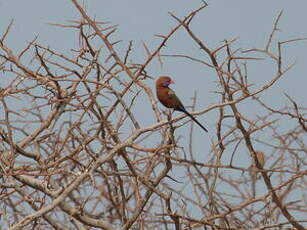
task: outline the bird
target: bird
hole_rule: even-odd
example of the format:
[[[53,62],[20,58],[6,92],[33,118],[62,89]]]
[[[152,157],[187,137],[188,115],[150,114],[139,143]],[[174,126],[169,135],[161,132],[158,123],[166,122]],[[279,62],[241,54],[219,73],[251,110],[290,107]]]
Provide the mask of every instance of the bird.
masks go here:
[[[264,167],[265,161],[266,160],[265,155],[262,151],[255,151],[257,159],[258,162],[262,169]],[[256,165],[254,162],[253,165]]]
[[[168,108],[172,108],[176,111],[179,111],[184,113],[188,116],[195,122],[206,132],[208,132],[208,130],[195,118],[186,110],[184,106],[180,100],[176,95],[174,91],[170,88],[169,87],[170,84],[174,84],[175,82],[168,76],[160,76],[156,81],[156,92],[158,100],[166,107]]]

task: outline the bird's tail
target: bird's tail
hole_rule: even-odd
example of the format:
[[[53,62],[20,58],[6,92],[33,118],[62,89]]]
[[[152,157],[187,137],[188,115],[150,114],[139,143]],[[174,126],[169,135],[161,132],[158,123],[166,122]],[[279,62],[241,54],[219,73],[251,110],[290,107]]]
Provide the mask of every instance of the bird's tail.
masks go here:
[[[187,115],[195,122],[205,131],[208,132],[208,130],[195,118],[188,112],[184,109],[182,112],[183,112]]]

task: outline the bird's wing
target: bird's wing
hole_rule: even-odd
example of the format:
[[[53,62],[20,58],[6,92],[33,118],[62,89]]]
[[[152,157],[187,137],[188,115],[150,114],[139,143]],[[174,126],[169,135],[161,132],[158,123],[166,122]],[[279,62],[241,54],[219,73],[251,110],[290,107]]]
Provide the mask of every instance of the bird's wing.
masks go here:
[[[181,101],[180,100],[172,89],[169,89],[168,91],[168,95],[169,99],[177,102],[180,102],[180,104],[182,104]]]
[[[180,111],[181,111],[185,110],[183,105],[179,98],[176,96],[175,92],[171,89],[169,89],[168,92],[168,96],[169,100],[172,104],[173,105],[172,108],[174,108]]]
[[[176,95],[174,91],[171,89],[168,90],[168,95],[170,99],[176,100],[180,100],[179,99]]]

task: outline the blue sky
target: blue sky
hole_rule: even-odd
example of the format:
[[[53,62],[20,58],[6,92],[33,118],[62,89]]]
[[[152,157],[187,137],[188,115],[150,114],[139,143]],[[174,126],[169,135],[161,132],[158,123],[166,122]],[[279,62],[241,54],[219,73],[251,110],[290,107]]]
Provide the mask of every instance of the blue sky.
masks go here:
[[[212,49],[221,45],[223,40],[238,38],[232,49],[240,48],[244,50],[252,48],[264,48],[273,26],[273,22],[281,10],[283,11],[279,26],[273,41],[272,52],[276,52],[276,41],[307,37],[306,23],[307,19],[306,8],[307,10],[307,1],[266,0],[254,1],[238,0],[232,1],[222,0],[208,1],[209,7],[200,13],[194,20],[192,24],[193,31]],[[92,0],[85,1],[88,14],[99,21],[108,21],[112,24],[118,24],[118,31],[113,36],[114,40],[123,40],[116,48],[120,50],[125,50],[130,40],[134,41],[131,61],[141,63],[147,56],[142,44],[143,41],[150,49],[154,49],[161,40],[153,35],[158,34],[165,34],[177,23],[167,12],[171,12],[180,17],[201,5],[200,1],[165,0],[149,1],[136,0],[126,1],[112,0],[114,1]],[[78,45],[78,33],[70,29],[65,29],[49,25],[48,23],[65,23],[69,24],[68,20],[74,20],[79,18],[79,14],[70,1],[56,0],[52,1],[30,0],[25,1],[11,0],[0,0],[0,29],[2,33],[13,18],[14,24],[7,40],[7,45],[17,52],[38,35],[38,42],[66,54]],[[196,91],[198,99],[197,104],[197,109],[202,109],[219,101],[215,93],[217,76],[212,70],[200,64],[185,59],[169,58],[163,58],[163,68],[156,60],[146,69],[151,76],[170,75],[177,82],[173,87],[186,106],[191,105],[191,99]],[[294,67],[275,85],[260,96],[269,104],[278,108],[290,104],[282,93],[287,92],[301,106],[306,105],[305,99],[307,80],[307,40],[294,43],[289,43],[282,48],[285,65],[295,63]],[[162,54],[187,54],[203,60],[208,61],[208,56],[201,51],[187,35],[183,28],[167,43],[167,47],[163,48]],[[276,67],[269,59],[261,61],[248,61],[249,82],[256,88],[269,81],[276,72]],[[216,124],[216,115],[214,111],[198,118],[213,131]],[[241,106],[243,113],[253,119],[258,112],[250,100]],[[149,114],[144,120],[144,124],[154,123],[154,117]],[[154,89],[154,81],[150,80],[146,82]],[[207,146],[215,135],[211,134],[208,139]],[[197,139],[204,138],[196,134]],[[258,54],[254,57],[264,57]]]
[[[307,30],[306,26],[307,18],[307,1],[299,0],[294,1],[284,0],[260,0],[256,1],[236,0],[208,0],[209,7],[200,13],[194,20],[192,24],[193,31],[212,49],[221,45],[223,40],[238,38],[232,49],[240,48],[244,50],[254,48],[264,48],[278,13],[283,9],[283,13],[278,27],[279,29],[274,38],[272,52],[276,52],[276,42],[297,38],[307,37]],[[113,36],[114,40],[124,40],[117,46],[117,50],[125,50],[130,40],[134,41],[134,49],[131,58],[132,62],[142,62],[147,56],[142,44],[143,41],[150,49],[154,49],[161,40],[153,35],[158,34],[165,34],[177,23],[167,12],[172,12],[180,18],[201,5],[201,1],[165,0],[146,1],[142,0],[132,0],[128,1],[118,0],[107,1],[101,0],[92,0],[84,1],[89,15],[99,21],[108,21],[112,24],[118,24],[118,31]],[[48,23],[65,23],[69,24],[68,20],[75,20],[79,18],[79,13],[70,1],[56,0],[51,1],[43,0],[0,0],[0,30],[2,34],[12,19],[15,20],[7,41],[7,45],[17,52],[38,35],[38,42],[67,54],[78,45],[78,33],[70,29],[65,29],[49,25]],[[170,75],[176,82],[174,88],[185,105],[191,105],[191,98],[197,91],[197,109],[203,109],[218,102],[218,98],[215,93],[217,77],[213,71],[205,66],[183,59],[163,58],[163,68],[156,60],[146,69],[151,76]],[[283,61],[284,65],[295,63],[294,67],[275,85],[260,96],[268,103],[277,109],[290,104],[283,93],[287,93],[301,106],[306,106],[307,66],[307,40],[286,44],[282,50],[284,57]],[[163,50],[161,54],[187,54],[203,60],[208,61],[207,55],[201,51],[182,29],[171,39]],[[269,59],[248,62],[249,81],[257,88],[272,79],[277,69]],[[213,132],[205,134],[196,130],[195,135],[195,151],[202,152],[202,148],[210,149],[211,140],[216,139]],[[251,119],[255,119],[259,112],[251,100],[239,105],[244,115]],[[210,130],[215,130],[216,122],[216,112],[211,112],[198,118]],[[152,114],[142,114],[142,120],[144,124],[149,125],[155,121]],[[178,134],[183,136],[190,126],[180,128]],[[267,133],[258,133],[256,137],[271,138]],[[154,81],[148,80],[147,83],[154,89]],[[187,141],[183,139],[181,144],[185,145]],[[201,155],[202,160],[206,160],[205,155]],[[254,57],[265,57],[258,54]],[[199,129],[195,125],[194,129]],[[245,167],[246,162],[242,162]]]
[[[279,29],[274,38],[272,48],[276,52],[276,41],[307,37],[307,30],[305,25],[307,20],[307,1],[299,1],[273,0],[271,1],[217,0],[215,1],[208,1],[209,7],[201,12],[194,20],[192,24],[193,31],[212,49],[221,45],[223,40],[239,39],[232,48],[244,50],[252,48],[263,48],[273,27],[273,23],[279,12],[284,10],[279,25]],[[165,0],[150,1],[134,0],[128,1],[112,0],[114,1],[92,0],[85,2],[88,13],[98,21],[108,21],[112,24],[118,24],[118,31],[113,36],[113,40],[123,40],[116,48],[120,50],[125,50],[130,40],[134,42],[131,61],[141,63],[147,56],[142,44],[143,41],[150,49],[154,49],[161,40],[153,35],[158,34],[165,34],[177,23],[167,12],[171,12],[180,17],[201,5],[200,1]],[[52,1],[30,0],[25,1],[11,0],[0,0],[0,29],[2,33],[13,18],[14,24],[7,40],[7,45],[17,52],[38,35],[38,42],[62,52],[69,54],[70,50],[78,46],[78,33],[71,29],[65,29],[49,25],[49,23],[58,23],[69,24],[68,20],[74,20],[80,17],[78,12],[70,1],[56,0]],[[186,106],[192,104],[191,99],[196,91],[198,97],[197,109],[203,109],[210,105],[217,103],[219,99],[215,93],[217,77],[214,71],[200,64],[185,59],[169,58],[163,58],[163,68],[156,60],[146,69],[151,76],[170,75],[177,82],[173,87]],[[288,93],[299,105],[304,106],[307,81],[307,41],[301,41],[283,46],[284,65],[295,63],[294,67],[278,82],[271,88],[260,96],[269,104],[278,108],[290,104],[282,92]],[[168,43],[166,47],[162,50],[162,54],[187,54],[208,62],[208,56],[202,52],[188,36],[182,28]],[[261,86],[272,78],[276,72],[276,66],[269,60],[248,62],[249,81],[256,88]],[[241,104],[242,112],[252,120],[259,112],[251,100]],[[210,129],[214,131],[216,123],[216,112],[211,112],[198,118]],[[155,120],[151,113],[142,117],[144,124],[151,124]],[[195,137],[198,141],[203,140],[203,136],[197,132]],[[215,138],[214,133],[210,133],[206,145],[208,146],[211,138]],[[154,81],[150,80],[146,82],[154,89]],[[254,57],[264,57],[258,54]]]

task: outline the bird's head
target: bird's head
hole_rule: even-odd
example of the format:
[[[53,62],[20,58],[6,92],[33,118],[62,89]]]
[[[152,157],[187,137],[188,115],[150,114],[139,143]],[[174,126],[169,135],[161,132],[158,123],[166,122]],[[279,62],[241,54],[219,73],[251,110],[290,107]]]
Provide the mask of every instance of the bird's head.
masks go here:
[[[175,83],[170,77],[166,76],[162,76],[158,78],[156,82],[156,86],[159,87],[167,87],[171,84],[174,84]]]

